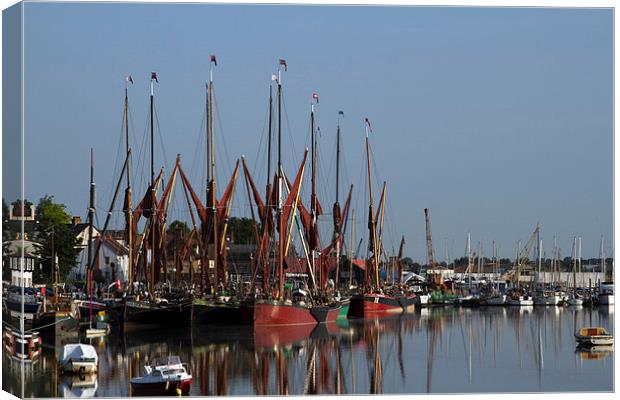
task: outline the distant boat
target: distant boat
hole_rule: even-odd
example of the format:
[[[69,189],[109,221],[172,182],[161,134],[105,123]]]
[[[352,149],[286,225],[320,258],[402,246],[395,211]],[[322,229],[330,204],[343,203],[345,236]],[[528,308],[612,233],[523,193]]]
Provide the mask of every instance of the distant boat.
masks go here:
[[[425,307],[429,305],[430,303],[430,295],[421,293],[418,293],[416,296],[415,305],[422,307]]]
[[[613,345],[614,341],[613,336],[608,333],[605,328],[599,327],[585,327],[580,329],[576,334],[575,332],[575,337],[579,345],[594,346],[606,346]]]
[[[61,368],[64,372],[71,373],[85,374],[94,373],[97,371],[98,363],[98,356],[95,349],[92,345],[82,344],[68,344],[63,346],[63,351],[60,360],[60,364]]]
[[[179,391],[183,394],[188,394],[189,392],[192,379],[192,375],[188,373],[185,367],[178,356],[169,356],[166,358],[157,358],[149,365],[145,365],[143,368],[144,375],[140,377],[135,377],[131,379],[131,384],[134,394],[155,396],[169,394],[175,394]]]
[[[572,306],[579,306],[583,305],[584,301],[582,297],[579,295],[575,293],[571,295],[568,300],[568,304]]]
[[[481,299],[480,303],[482,304],[480,305],[493,306],[500,306],[505,305],[507,300],[507,296],[505,294],[497,293],[498,294],[493,294]]]
[[[517,294],[510,296],[507,300],[507,304],[513,306],[533,306],[534,302],[531,296],[526,294],[521,295]]]
[[[556,292],[539,291],[534,294],[533,300],[535,305],[550,306],[558,305],[562,301],[562,297]]]

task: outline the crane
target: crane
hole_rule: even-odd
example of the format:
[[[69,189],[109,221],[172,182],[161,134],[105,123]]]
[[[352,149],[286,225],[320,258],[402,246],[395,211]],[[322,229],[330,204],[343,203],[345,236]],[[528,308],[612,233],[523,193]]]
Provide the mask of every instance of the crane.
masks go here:
[[[426,225],[426,234],[427,256],[428,269],[434,270],[435,266],[435,256],[432,244],[432,238],[430,220],[429,211],[427,207],[424,210]]]

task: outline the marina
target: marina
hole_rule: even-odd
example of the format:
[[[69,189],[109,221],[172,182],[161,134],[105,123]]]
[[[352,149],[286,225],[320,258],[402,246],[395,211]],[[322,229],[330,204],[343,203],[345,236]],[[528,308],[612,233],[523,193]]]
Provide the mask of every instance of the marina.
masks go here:
[[[612,391],[613,348],[576,348],[574,335],[581,326],[604,326],[613,334],[614,308],[554,307],[491,307],[476,309],[449,306],[425,308],[414,313],[380,320],[350,320],[309,328],[252,330],[220,326],[215,329],[173,328],[154,331],[147,338],[129,334],[81,340],[94,346],[99,357],[98,374],[83,378],[67,376],[60,373],[56,359],[61,351],[62,341],[55,345],[45,345],[40,359],[25,368],[25,386],[23,394],[27,397],[51,397],[71,395],[120,397],[133,396],[131,378],[141,376],[144,364],[162,355],[175,354],[187,365],[192,381],[189,394],[196,396],[235,395],[416,393],[503,392]],[[3,381],[19,394],[20,364],[5,357],[3,361]],[[502,374],[509,369],[511,375]]]

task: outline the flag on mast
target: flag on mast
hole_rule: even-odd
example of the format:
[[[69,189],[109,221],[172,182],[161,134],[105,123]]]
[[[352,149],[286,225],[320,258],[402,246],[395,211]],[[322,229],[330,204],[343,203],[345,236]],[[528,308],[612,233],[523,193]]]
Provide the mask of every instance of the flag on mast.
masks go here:
[[[287,63],[285,59],[279,59],[279,65],[283,65],[285,70],[286,72],[287,70]]]
[[[214,63],[215,65],[216,67],[217,65],[217,60],[215,55],[213,54],[211,54],[210,57],[210,62]]]
[[[317,104],[319,103],[319,96],[317,92],[313,92],[312,95],[312,100],[316,100]]]
[[[372,129],[371,124],[368,118],[365,118],[365,122],[368,126],[369,129],[372,133]]]
[[[341,110],[337,112],[339,113],[337,114],[344,116],[344,112]]]
[[[156,80],[154,81],[158,82],[158,80],[156,72],[152,72],[151,75],[151,80]]]
[[[125,77],[126,82],[129,83],[133,84],[134,83],[131,75],[129,75]]]

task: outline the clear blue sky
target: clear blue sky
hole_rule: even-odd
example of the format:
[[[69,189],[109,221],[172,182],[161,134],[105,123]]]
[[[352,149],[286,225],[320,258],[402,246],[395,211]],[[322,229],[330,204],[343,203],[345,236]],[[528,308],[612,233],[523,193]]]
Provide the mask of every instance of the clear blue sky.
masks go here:
[[[596,258],[601,234],[606,236],[608,256],[612,252],[612,11],[608,9],[535,9],[180,5],[110,4],[25,4],[26,143],[26,197],[33,201],[50,192],[74,214],[85,216],[88,198],[88,148],[95,147],[99,218],[101,225],[110,200],[114,174],[119,168],[124,76],[130,72],[136,82],[130,89],[133,141],[137,165],[146,133],[149,72],[157,71],[156,106],[165,155],[158,138],[156,163],[170,169],[178,152],[196,187],[201,187],[201,125],[209,53],[216,53],[220,64],[215,72],[217,105],[220,119],[216,123],[220,188],[235,159],[245,153],[251,168],[263,162],[268,87],[279,57],[288,59],[289,71],[284,77],[286,114],[284,142],[285,165],[290,171],[309,142],[309,108],[311,91],[319,92],[318,124],[321,128],[320,194],[326,212],[334,198],[334,150],[337,110],[343,110],[344,162],[343,188],[351,182],[356,186],[357,234],[365,233],[367,206],[364,178],[363,118],[368,115],[374,127],[371,142],[377,168],[377,183],[388,180],[387,249],[397,248],[401,233],[407,238],[406,255],[425,262],[423,207],[430,207],[437,259],[444,260],[446,241],[453,256],[463,256],[467,232],[471,230],[474,246],[482,239],[485,255],[490,255],[491,239],[502,245],[501,256],[513,258],[516,239],[527,240],[537,221],[541,223],[545,246],[549,251],[556,234],[564,256],[569,255],[572,235],[583,235],[583,256]],[[233,215],[249,215],[243,180],[239,180]],[[187,219],[180,190],[170,218]],[[143,166],[133,174],[143,190],[147,169]],[[255,167],[260,186],[264,186],[264,168]]]

